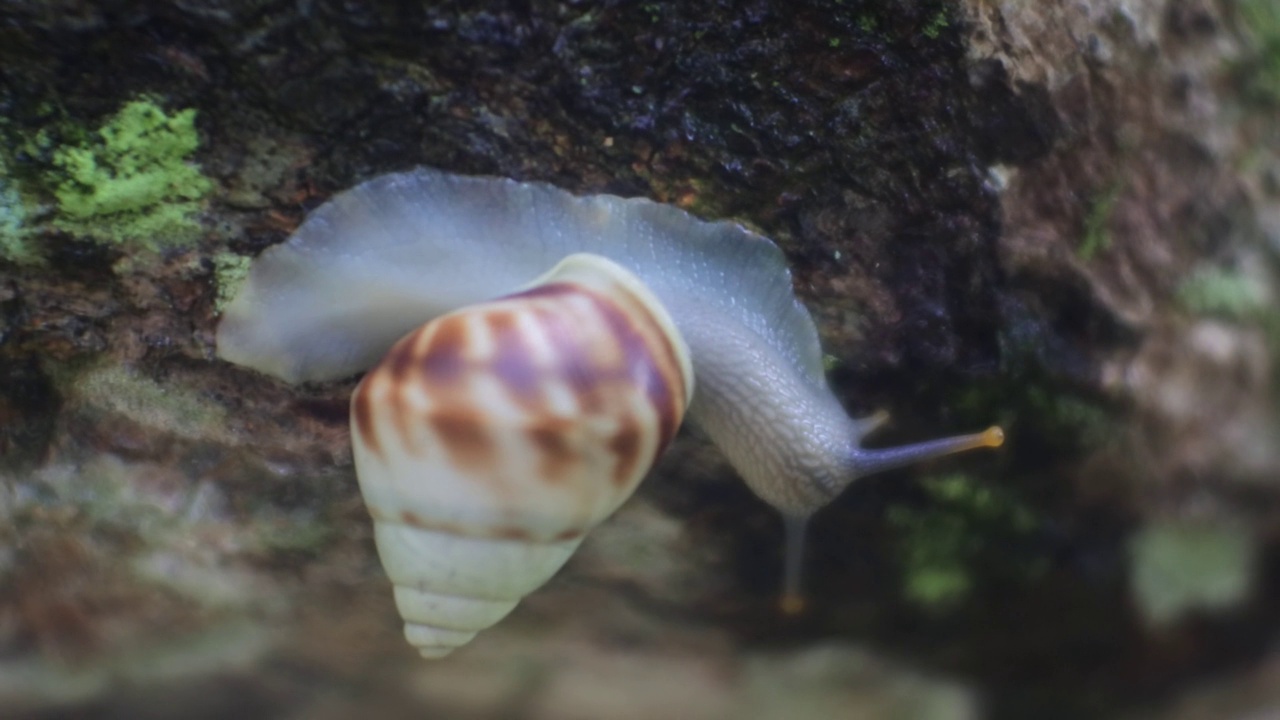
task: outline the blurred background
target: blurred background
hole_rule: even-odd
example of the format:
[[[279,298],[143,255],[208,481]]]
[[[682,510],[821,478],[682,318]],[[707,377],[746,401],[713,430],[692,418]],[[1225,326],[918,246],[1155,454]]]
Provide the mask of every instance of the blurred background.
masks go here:
[[[1280,1],[718,0],[686,4],[584,0],[411,3],[322,0],[134,1],[0,0],[0,718],[773,718],[1253,720],[1280,716],[1280,296]],[[870,443],[888,445],[1002,424],[1006,446],[861,480],[810,523],[804,613],[781,615],[782,524],[696,432],[684,431],[631,500],[592,533],[566,567],[505,620],[444,661],[422,661],[406,643],[353,475],[345,405],[356,379],[295,387],[214,359],[214,329],[256,254],[286,238],[308,212],[336,192],[377,174],[417,166],[551,182],[572,192],[653,197],[708,219],[733,219],[776,239],[791,263],[797,293],[818,322],[833,388],[855,416],[887,409],[894,419]]]

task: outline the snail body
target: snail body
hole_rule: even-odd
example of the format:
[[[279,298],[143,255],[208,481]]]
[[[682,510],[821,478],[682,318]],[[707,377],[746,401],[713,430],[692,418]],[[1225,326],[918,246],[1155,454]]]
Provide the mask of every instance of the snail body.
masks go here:
[[[624,502],[687,414],[717,445],[753,491],[784,514],[788,530],[787,606],[795,608],[804,522],[861,475],[961,450],[1000,445],[999,430],[889,449],[865,450],[859,442],[881,419],[852,420],[827,386],[815,325],[796,298],[782,253],[770,240],[729,222],[703,222],[670,205],[606,195],[579,197],[549,185],[421,170],[378,177],[340,194],[313,212],[288,241],[261,254],[217,331],[219,357],[294,382],[337,379],[374,366],[352,396],[352,438],[359,482],[375,523],[380,556],[392,580],[409,639],[428,656],[440,656],[497,620],[564,563],[586,532]],[[634,425],[634,461],[622,472],[616,435],[622,425]],[[545,461],[556,454],[573,459],[572,482],[555,483]],[[465,433],[441,420],[466,416]],[[586,396],[609,397],[584,412]],[[498,327],[522,341],[502,344]],[[572,357],[592,357],[592,362],[555,363]],[[609,374],[590,370],[608,358]]]

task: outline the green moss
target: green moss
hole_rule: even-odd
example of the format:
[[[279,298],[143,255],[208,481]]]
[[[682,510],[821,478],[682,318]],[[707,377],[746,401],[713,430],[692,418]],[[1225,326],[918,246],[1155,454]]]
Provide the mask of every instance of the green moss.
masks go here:
[[[1243,77],[1245,95],[1258,103],[1269,107],[1280,105],[1280,3],[1275,0],[1240,0],[1237,7],[1245,31],[1249,37],[1252,53],[1243,63],[1241,68]]]
[[[1009,370],[1004,380],[969,384],[951,395],[950,406],[975,422],[990,422],[994,415],[1003,427],[1015,429],[1020,436],[1032,439],[1048,448],[1074,455],[1104,448],[1114,443],[1122,434],[1116,417],[1120,409],[1056,385],[1037,373]]]
[[[1244,321],[1254,319],[1267,308],[1263,290],[1241,273],[1218,267],[1205,265],[1198,268],[1178,287],[1178,299],[1186,309],[1196,314],[1216,316],[1231,320]]]
[[[53,151],[53,191],[58,203],[58,214],[53,223],[58,229],[104,243],[154,251],[191,244],[201,230],[195,216],[213,185],[196,167],[186,161],[200,143],[194,124],[196,111],[189,109],[170,115],[150,100],[136,100],[129,103],[84,142],[63,144]]]
[[[1083,238],[1077,249],[1077,255],[1081,260],[1088,261],[1094,258],[1098,253],[1111,247],[1112,240],[1108,227],[1113,212],[1123,189],[1121,183],[1117,182],[1094,200],[1086,217]]]
[[[48,127],[42,127],[34,133],[20,133],[14,134],[6,133],[6,138],[14,147],[14,153],[12,157],[23,156],[34,158],[46,158],[53,148],[54,144]],[[58,122],[58,119],[49,118],[47,122]]]
[[[9,176],[4,160],[0,157],[0,260],[23,264],[29,264],[38,260],[39,256],[31,242],[32,231],[28,224],[28,213],[22,197],[13,181]]]
[[[1233,525],[1178,522],[1159,522],[1146,525],[1133,535],[1128,546],[1131,563],[1131,587],[1138,607],[1148,622],[1154,625],[1169,624],[1194,611],[1220,611],[1232,608],[1246,599],[1252,591],[1256,561],[1255,543],[1247,530]]]
[[[213,256],[212,260],[214,265],[214,277],[216,288],[215,311],[221,315],[227,304],[234,298],[237,291],[247,277],[253,259],[230,252],[222,252]]]
[[[943,6],[936,11],[933,15],[926,23],[921,32],[930,39],[936,39],[940,36],[942,31],[950,25],[950,19],[948,13],[947,7]]]
[[[917,604],[929,607],[952,604],[960,601],[967,597],[972,589],[973,580],[964,564],[953,559],[924,558],[912,566],[904,581],[904,593],[909,600]]]
[[[909,601],[927,607],[945,606],[963,601],[975,585],[973,568],[988,563],[983,561],[994,548],[1012,544],[1035,530],[1039,522],[1032,510],[999,489],[962,473],[925,479],[921,485],[930,500],[923,507],[897,506],[890,509],[887,518],[899,533],[898,548],[903,571],[903,592]],[[1039,564],[1030,560],[1014,562],[1018,575],[1036,575],[1043,571]]]
[[[1105,446],[1117,436],[1116,425],[1109,411],[1098,404],[1072,394],[1063,392],[1053,393],[1041,386],[1032,386],[1025,389],[1024,401],[1027,407],[1027,415],[1033,418],[1039,431],[1051,437],[1061,440],[1070,440],[1084,448],[1097,448]]]

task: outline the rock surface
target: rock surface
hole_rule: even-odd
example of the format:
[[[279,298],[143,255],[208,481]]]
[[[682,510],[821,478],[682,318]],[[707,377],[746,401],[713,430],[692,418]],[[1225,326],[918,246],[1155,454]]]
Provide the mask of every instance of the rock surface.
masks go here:
[[[12,2],[0,6],[0,681],[0,717],[838,717],[898,718],[1263,717],[1280,709],[1271,687],[1280,623],[1280,289],[1276,288],[1280,231],[1280,10],[1272,0],[845,1],[669,3],[499,2],[479,10],[385,2]],[[832,361],[831,382],[852,413],[891,410],[885,445],[1000,422],[1011,435],[1006,449],[860,482],[812,522],[808,612],[790,620],[776,612],[782,527],[703,440],[686,432],[629,504],[593,534],[560,576],[446,663],[421,663],[404,642],[352,475],[345,402],[355,381],[294,388],[213,359],[217,311],[249,258],[279,240],[331,193],[375,174],[416,165],[553,182],[574,191],[642,195],[759,228],[782,245]],[[157,166],[197,165],[212,184],[193,246],[148,237],[112,243],[67,230],[57,198],[74,148],[128,180],[128,162],[101,149],[122,107],[137,100],[175,114],[194,108],[200,147]],[[114,239],[128,217],[104,213]]]

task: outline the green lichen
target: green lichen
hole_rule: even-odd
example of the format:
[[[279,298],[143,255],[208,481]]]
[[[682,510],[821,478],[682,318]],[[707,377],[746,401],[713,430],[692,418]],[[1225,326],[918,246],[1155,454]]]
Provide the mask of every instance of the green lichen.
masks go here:
[[[215,286],[216,288],[215,311],[220,314],[224,311],[225,307],[234,297],[237,291],[247,277],[252,262],[250,258],[230,252],[222,252],[213,256]]]
[[[1139,610],[1151,625],[1165,625],[1196,611],[1220,612],[1236,606],[1248,597],[1252,590],[1257,557],[1255,543],[1247,530],[1233,525],[1166,521],[1148,524],[1135,533],[1128,544],[1131,567],[1131,587]]]
[[[106,244],[155,251],[188,245],[197,238],[201,229],[195,217],[213,184],[188,160],[200,142],[194,124],[196,111],[189,109],[170,115],[149,99],[131,101],[83,142],[62,144],[53,151],[53,191],[58,203],[58,214],[52,224],[60,230]]]
[[[191,440],[227,440],[227,418],[225,409],[180,386],[164,385],[124,367],[113,365],[102,365],[77,373],[55,372],[55,382],[66,389],[71,397],[100,412],[120,417],[156,431]]]
[[[975,585],[974,568],[995,547],[1010,544],[1034,531],[1038,524],[1036,514],[1006,492],[962,473],[925,479],[921,485],[930,501],[922,507],[900,505],[889,509],[888,522],[898,530],[899,555],[903,570],[903,593],[909,601],[925,607],[947,606],[963,601]],[[1041,562],[1026,561],[1018,572],[1023,575],[1035,575],[1044,571]]]
[[[172,529],[176,522],[171,514],[138,491],[134,484],[137,479],[122,460],[112,455],[98,455],[77,466],[57,464],[43,468],[26,480],[33,489],[28,498],[38,498],[38,503],[48,508],[74,508],[76,515],[83,517],[91,528],[108,532],[125,529],[131,534],[149,542]]]
[[[1203,265],[1191,273],[1179,286],[1177,296],[1182,306],[1192,313],[1256,327],[1262,330],[1278,371],[1280,371],[1280,310],[1271,302],[1261,281],[1242,272],[1211,265]]]
[[[285,515],[259,511],[256,518],[256,544],[261,550],[270,554],[280,553],[297,554],[312,556],[316,555],[335,539],[338,535],[335,527],[313,513],[301,511]]]
[[[55,463],[16,478],[0,474],[0,488],[17,487],[10,519],[36,567],[49,553],[50,539],[61,538],[72,542],[75,572],[68,575],[66,567],[47,574],[48,595],[72,610],[88,610],[86,623],[108,630],[98,651],[113,652],[148,647],[158,625],[170,631],[195,632],[216,614],[226,618],[226,611],[266,608],[278,597],[279,587],[269,587],[262,577],[235,559],[244,546],[220,544],[218,538],[242,538],[246,532],[222,511],[226,504],[216,486],[183,474],[171,465],[129,462],[109,454],[96,454],[80,463]],[[0,696],[5,696],[6,685],[7,678],[0,680]],[[0,566],[0,584],[6,580]]]
[[[1236,321],[1246,321],[1255,319],[1266,310],[1266,300],[1264,290],[1240,272],[1213,266],[1201,266],[1182,282],[1178,289],[1178,299],[1187,310],[1200,315],[1208,315]]]

